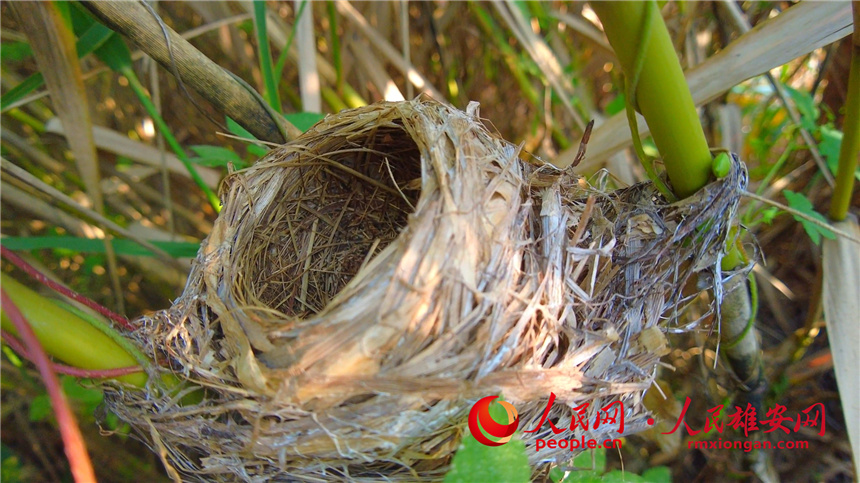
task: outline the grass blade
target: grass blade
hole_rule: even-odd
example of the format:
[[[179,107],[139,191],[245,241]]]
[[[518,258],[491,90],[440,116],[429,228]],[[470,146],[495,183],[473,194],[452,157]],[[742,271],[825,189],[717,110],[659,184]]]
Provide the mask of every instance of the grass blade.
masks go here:
[[[259,60],[265,88],[264,95],[270,106],[281,114],[282,109],[277,86],[278,84],[277,79],[274,74],[268,36],[267,33],[266,4],[264,0],[254,0],[254,22],[257,39]]]
[[[276,64],[275,73],[276,78],[280,79],[282,76],[286,61],[289,55],[292,44],[295,37],[296,30],[294,27],[290,32],[285,45],[282,49]],[[299,7],[296,16],[297,19],[301,17],[303,12],[309,1],[302,1]]]
[[[70,236],[46,236],[44,237],[3,237],[0,242],[3,247],[16,251],[48,249],[60,249],[69,250],[80,253],[105,253],[104,246],[99,240]],[[161,249],[174,258],[191,258],[195,257],[200,246],[199,242],[149,241],[153,245]],[[132,240],[117,239],[112,242],[116,253],[120,255],[154,257],[155,253]]]

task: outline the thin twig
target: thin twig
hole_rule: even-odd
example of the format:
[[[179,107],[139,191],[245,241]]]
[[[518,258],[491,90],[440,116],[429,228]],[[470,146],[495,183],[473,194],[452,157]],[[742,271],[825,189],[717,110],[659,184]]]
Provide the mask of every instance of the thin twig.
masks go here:
[[[802,218],[806,221],[828,230],[835,234],[859,244],[860,244],[860,239],[825,222],[823,222],[801,212],[781,203],[755,194],[745,190],[741,190],[742,195],[773,206],[790,213],[795,216]]]

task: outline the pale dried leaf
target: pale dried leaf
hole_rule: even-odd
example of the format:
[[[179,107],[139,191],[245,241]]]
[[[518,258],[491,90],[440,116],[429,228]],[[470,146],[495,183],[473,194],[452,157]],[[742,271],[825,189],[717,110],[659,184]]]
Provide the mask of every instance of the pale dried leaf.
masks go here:
[[[823,240],[823,279],[822,300],[831,350],[843,411],[855,461],[860,461],[860,378],[857,373],[857,369],[860,365],[860,298],[860,243],[841,237]],[[851,218],[834,224],[841,230],[852,234],[856,238],[860,238],[860,228],[855,218]]]

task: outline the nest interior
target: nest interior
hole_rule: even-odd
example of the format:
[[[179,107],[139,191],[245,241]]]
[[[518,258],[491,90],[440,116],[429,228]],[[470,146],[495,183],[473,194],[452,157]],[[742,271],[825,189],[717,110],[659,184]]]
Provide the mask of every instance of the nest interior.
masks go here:
[[[518,408],[521,428],[537,426],[552,392],[556,399],[548,418],[565,428],[577,406],[589,402],[589,419],[610,402],[623,401],[625,435],[647,428],[642,396],[652,383],[659,358],[667,351],[664,333],[694,294],[681,291],[695,273],[707,275],[717,264],[746,174],[737,162],[729,175],[682,204],[667,204],[648,183],[608,193],[571,174],[521,159],[518,148],[488,133],[472,104],[465,113],[426,99],[369,106],[329,116],[298,139],[275,150],[248,169],[230,175],[222,187],[224,206],[210,236],[202,245],[184,293],[170,309],[141,319],[135,338],[153,356],[189,381],[184,391],[207,390],[202,404],[181,404],[182,396],[152,386],[147,393],[114,390],[107,399],[111,410],[133,425],[178,477],[227,480],[439,480],[463,437],[468,410],[479,397],[501,394]],[[566,449],[532,451],[535,439],[553,436],[548,425],[524,436],[531,464],[539,468],[575,457]],[[618,436],[618,424],[570,431],[570,438]],[[719,294],[724,280],[709,278]]]

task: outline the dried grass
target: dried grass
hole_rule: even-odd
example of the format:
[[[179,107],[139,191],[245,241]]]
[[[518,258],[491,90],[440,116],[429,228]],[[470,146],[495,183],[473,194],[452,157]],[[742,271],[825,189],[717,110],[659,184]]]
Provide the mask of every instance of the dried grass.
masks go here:
[[[549,417],[565,428],[575,406],[589,402],[592,422],[597,408],[623,400],[626,434],[647,428],[642,395],[652,384],[659,359],[668,351],[664,331],[676,328],[676,316],[702,287],[682,292],[695,275],[713,273],[746,177],[739,162],[729,176],[682,204],[668,205],[648,183],[609,193],[550,166],[521,160],[518,148],[491,135],[480,122],[475,104],[465,113],[425,99],[374,105],[329,116],[300,138],[228,178],[222,188],[224,208],[200,251],[185,291],[171,309],[142,319],[136,337],[151,355],[207,390],[203,404],[178,406],[178,396],[119,391],[108,394],[110,409],[135,426],[170,465],[187,478],[251,481],[394,480],[441,480],[463,434],[468,410],[479,397],[501,393],[519,409],[521,429],[535,427],[551,392],[558,396]],[[528,451],[532,464],[563,463],[576,454],[565,450]],[[603,424],[585,437],[617,436],[617,426]],[[528,447],[550,431],[547,425],[535,433],[522,433]]]

